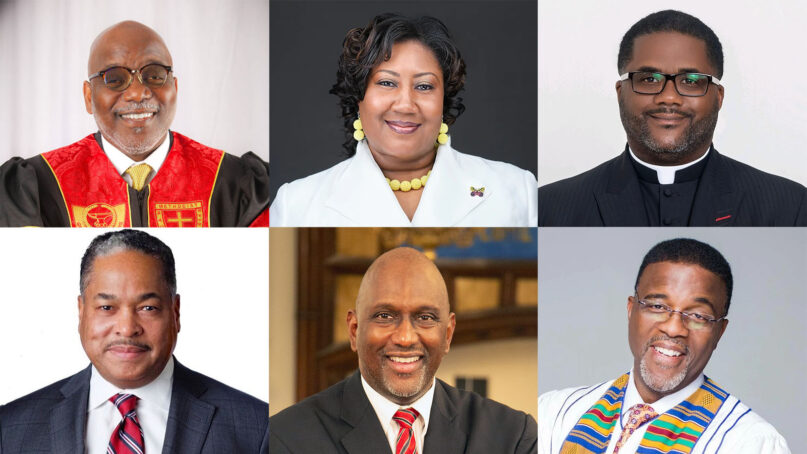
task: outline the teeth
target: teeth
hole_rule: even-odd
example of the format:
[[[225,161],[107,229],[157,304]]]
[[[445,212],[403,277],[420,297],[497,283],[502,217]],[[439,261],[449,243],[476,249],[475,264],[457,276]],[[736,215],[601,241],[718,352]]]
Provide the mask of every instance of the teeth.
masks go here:
[[[147,112],[149,113],[135,114],[126,114],[122,115],[123,118],[130,119],[142,119],[149,118],[153,116],[153,113]]]
[[[666,356],[676,357],[681,356],[681,353],[670,349],[668,349],[661,347],[655,346],[655,350],[662,354]]]
[[[390,357],[391,360],[395,362],[404,363],[411,363],[416,361],[420,358],[418,357]]]

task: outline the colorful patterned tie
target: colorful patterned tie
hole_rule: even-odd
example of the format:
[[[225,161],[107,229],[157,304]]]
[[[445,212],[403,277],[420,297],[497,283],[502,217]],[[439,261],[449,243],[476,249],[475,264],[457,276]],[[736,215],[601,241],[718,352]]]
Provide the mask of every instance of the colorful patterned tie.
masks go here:
[[[143,163],[132,166],[125,171],[126,174],[129,174],[132,180],[132,186],[136,191],[141,191],[145,185],[146,179],[153,169],[147,164]]]
[[[395,454],[416,454],[417,450],[413,426],[414,421],[418,418],[419,414],[415,409],[410,407],[410,408],[398,410],[394,415],[393,419],[399,426],[399,432],[396,441],[396,449]]]
[[[137,396],[130,394],[116,394],[109,399],[118,409],[124,418],[112,434],[108,445],[107,454],[144,454],[144,446],[142,429],[139,423],[135,410],[138,400]]]
[[[625,415],[624,418],[628,418],[626,424],[623,418],[623,430],[613,452],[614,454],[618,453],[620,449],[628,439],[639,427],[655,418],[657,414],[650,405],[640,403],[631,407]]]

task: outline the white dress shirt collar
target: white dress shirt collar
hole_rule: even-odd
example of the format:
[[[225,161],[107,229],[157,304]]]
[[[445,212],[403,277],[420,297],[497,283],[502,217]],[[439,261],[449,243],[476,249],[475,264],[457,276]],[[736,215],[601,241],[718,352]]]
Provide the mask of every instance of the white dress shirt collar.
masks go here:
[[[428,391],[412,404],[405,406],[399,405],[389,400],[373,389],[362,376],[361,378],[362,386],[382,426],[394,452],[394,443],[399,431],[399,426],[392,419],[394,415],[399,409],[413,408],[421,415],[415,422],[414,427],[418,453],[422,453],[423,444],[427,430],[435,391],[435,379],[432,379],[432,383]]]
[[[664,166],[647,163],[638,158],[628,146],[629,153],[633,160],[642,165],[653,170],[657,173],[659,184],[671,184],[675,182],[675,173],[678,171],[694,165],[707,157],[711,148],[699,158],[691,162],[685,164],[674,166]]]
[[[653,409],[659,415],[668,411],[692,395],[705,381],[705,377],[702,373],[700,376],[680,390],[665,396],[653,403],[648,403]],[[639,379],[634,373],[633,368],[630,373],[630,378],[626,389],[621,411],[623,416],[632,406],[641,403],[645,403],[639,394],[634,380]]]
[[[113,145],[101,134],[100,134],[104,152],[117,171],[127,182],[131,186],[131,179],[128,174],[125,174],[126,170],[135,165],[144,163],[149,165],[153,169],[147,178],[146,183],[150,182],[159,170],[167,156],[171,141],[170,130],[163,141],[145,160],[138,162],[133,160]]]
[[[88,408],[87,428],[85,434],[85,442],[86,452],[90,454],[105,453],[111,435],[113,431],[121,421],[121,415],[113,403],[107,399],[118,393],[133,394],[138,397],[136,411],[144,436],[145,452],[157,453],[162,452],[171,400],[174,368],[173,356],[168,362],[162,372],[155,380],[141,387],[132,389],[122,389],[112,384],[102,377],[98,370],[93,365],[90,381]]]

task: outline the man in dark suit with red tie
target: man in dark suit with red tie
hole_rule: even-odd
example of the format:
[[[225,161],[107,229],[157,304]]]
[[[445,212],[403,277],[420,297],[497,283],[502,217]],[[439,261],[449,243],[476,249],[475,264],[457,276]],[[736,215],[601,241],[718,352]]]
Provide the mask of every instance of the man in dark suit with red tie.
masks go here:
[[[271,417],[270,451],[279,454],[353,454],[378,453],[411,454],[510,453],[527,454],[536,452],[537,424],[531,416],[470,392],[460,391],[434,377],[443,357],[449,350],[455,326],[455,316],[450,311],[445,283],[437,267],[420,252],[409,248],[398,248],[383,254],[368,269],[361,283],[355,309],[348,311],[347,321],[351,348],[358,353],[359,371],[341,382]]]
[[[173,254],[163,242],[142,231],[124,230],[101,235],[93,240],[82,259],[80,293],[78,300],[80,338],[84,349],[92,364],[81,372],[0,407],[0,453],[11,454],[139,453],[151,454],[166,453],[218,454],[223,453],[268,453],[268,404],[183,366],[172,355],[180,328],[180,300],[176,290],[176,278]]]
[[[616,88],[621,119],[627,136],[627,145],[621,155],[579,175],[539,187],[538,226],[807,226],[807,188],[793,181],[763,172],[718,153],[711,142],[724,96],[722,46],[714,32],[697,18],[678,11],[667,10],[651,14],[635,24],[622,38],[617,65],[620,76]]]

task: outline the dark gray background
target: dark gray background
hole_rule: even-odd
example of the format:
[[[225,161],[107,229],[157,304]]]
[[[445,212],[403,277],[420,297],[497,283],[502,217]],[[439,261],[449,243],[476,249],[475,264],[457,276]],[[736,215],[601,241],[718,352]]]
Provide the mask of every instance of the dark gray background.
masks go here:
[[[446,24],[467,65],[466,87],[461,93],[466,110],[450,128],[453,147],[464,153],[511,163],[535,174],[537,163],[537,1],[444,1],[440,2],[384,1],[347,2],[341,1],[274,1],[270,2],[270,123],[271,195],[275,194],[280,185],[331,167],[346,157],[341,145],[345,138],[337,97],[327,93],[335,81],[338,59],[345,34],[352,27],[364,27],[377,13],[396,12],[409,16],[430,15],[438,18]]]

